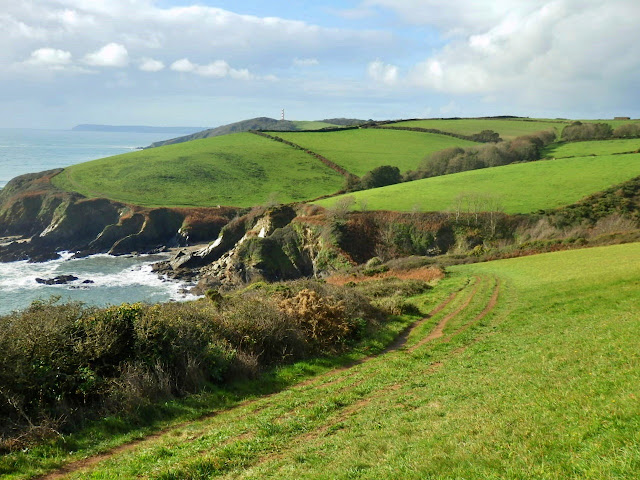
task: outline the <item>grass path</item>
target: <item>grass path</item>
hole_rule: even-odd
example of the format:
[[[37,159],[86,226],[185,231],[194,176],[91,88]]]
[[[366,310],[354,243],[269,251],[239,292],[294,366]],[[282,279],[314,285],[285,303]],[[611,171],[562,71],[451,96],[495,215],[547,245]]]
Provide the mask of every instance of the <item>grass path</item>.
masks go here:
[[[390,356],[403,356],[410,355],[430,342],[441,337],[449,321],[458,316],[472,304],[478,292],[488,289],[492,281],[483,275],[450,295],[422,319],[404,330],[380,355],[369,357],[302,382],[289,390],[241,403],[236,407],[220,412],[213,412],[194,422],[184,423],[91,457],[68,464],[59,470],[36,478],[40,480],[56,480],[64,478],[128,478],[119,472],[116,477],[111,466],[120,465],[125,468],[132,456],[145,457],[147,452],[174,446],[175,439],[184,437],[184,432],[189,431],[188,440],[192,445],[213,437],[222,440],[215,443],[214,452],[227,452],[231,447],[256,443],[265,429],[277,429],[279,425],[284,425],[302,409],[307,412],[326,409],[319,390],[328,395],[354,397],[353,402],[337,403],[332,411],[309,428],[301,431],[298,441],[311,441],[352,416],[365,404],[371,402],[388,388],[399,389],[399,385],[387,385],[389,378],[378,378],[375,366]],[[224,430],[240,418],[247,418],[267,411],[272,412],[268,427],[263,423],[224,434]],[[196,447],[185,457],[200,456],[211,459],[213,452],[208,448]],[[293,397],[312,397],[294,403],[292,409],[279,409],[284,397]],[[184,470],[174,476],[161,476],[142,474],[141,478],[199,478]],[[200,470],[217,462],[199,459],[190,462],[192,468]],[[273,451],[268,448],[252,460],[257,464],[272,458]],[[369,390],[364,384],[373,382],[378,383],[378,388]],[[424,328],[432,332],[424,338],[418,338]],[[434,320],[440,317],[443,312],[447,313],[434,325]],[[447,342],[458,333],[448,334]],[[486,314],[493,305],[485,305]],[[470,326],[470,322],[463,322],[465,326]],[[460,304],[461,294],[464,298]]]

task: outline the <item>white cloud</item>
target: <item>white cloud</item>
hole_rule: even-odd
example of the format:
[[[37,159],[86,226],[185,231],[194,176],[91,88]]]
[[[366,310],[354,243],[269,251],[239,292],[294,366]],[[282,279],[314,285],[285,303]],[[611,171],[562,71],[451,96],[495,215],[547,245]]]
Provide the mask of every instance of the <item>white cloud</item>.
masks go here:
[[[364,0],[360,8],[367,9],[374,7],[382,7],[396,12],[405,22],[415,25],[430,25],[450,35],[459,34],[468,34],[489,29],[509,14],[518,15],[526,15],[535,10],[545,3],[545,0],[450,0],[446,2],[439,0]],[[610,0],[611,4],[619,0]],[[583,0],[582,4],[589,0]]]
[[[187,58],[183,58],[174,62],[170,67],[171,70],[182,73],[192,73],[203,77],[216,78],[220,79],[227,77],[238,80],[248,80],[255,77],[246,69],[238,69],[232,68],[225,60],[218,60],[204,65],[200,65],[193,63]]]
[[[637,25],[640,14],[640,3],[635,0],[457,0],[444,3],[436,0],[365,0],[361,6],[391,9],[407,22],[434,28],[443,33],[444,46],[432,51],[410,69],[406,77],[398,80],[399,85],[416,87],[452,95],[478,95],[508,105],[506,98],[528,108],[561,103],[578,107],[587,102],[604,103],[625,96],[636,98],[631,86],[640,79],[640,58],[631,46],[640,42],[640,30]],[[369,68],[370,77],[384,82],[386,72],[392,80],[395,72],[375,62]]]
[[[318,59],[316,58],[296,58],[292,61],[294,65],[300,67],[305,67],[316,66],[320,63]]]
[[[158,60],[150,58],[143,58],[139,65],[139,70],[147,72],[158,72],[164,69],[165,67],[164,63]]]
[[[41,48],[32,52],[30,57],[26,62],[27,64],[41,66],[62,67],[71,63],[72,59],[72,55],[70,52],[58,49],[50,48]]]
[[[128,65],[129,61],[128,51],[123,45],[115,43],[109,43],[97,51],[86,55],[84,60],[86,64],[93,66],[110,67],[124,67]]]
[[[21,0],[16,2],[4,1],[0,14],[0,65],[5,57],[14,62],[19,58],[23,58],[40,45],[54,44],[59,48],[75,52],[78,47],[104,45],[104,38],[126,48],[129,56],[155,58],[157,51],[162,50],[163,56],[177,58],[187,57],[204,64],[203,54],[210,51],[223,52],[229,61],[253,65],[266,71],[277,63],[282,67],[292,59],[332,57],[338,47],[343,52],[353,52],[356,56],[366,50],[368,57],[378,48],[391,43],[392,36],[389,32],[322,27],[305,22],[269,16],[243,15],[219,8],[197,5],[189,0],[186,6],[164,7],[154,0]],[[104,66],[101,58],[88,57],[88,61]]]
[[[370,78],[376,82],[388,85],[393,85],[397,83],[399,71],[397,66],[385,64],[380,60],[377,60],[369,63],[367,71]]]
[[[196,69],[196,65],[195,65],[186,58],[184,58],[171,63],[170,69],[177,72],[185,73],[192,72]]]
[[[195,73],[202,76],[216,78],[223,78],[230,75],[231,71],[232,70],[227,62],[222,60],[218,60],[213,62],[206,65],[197,66]]]

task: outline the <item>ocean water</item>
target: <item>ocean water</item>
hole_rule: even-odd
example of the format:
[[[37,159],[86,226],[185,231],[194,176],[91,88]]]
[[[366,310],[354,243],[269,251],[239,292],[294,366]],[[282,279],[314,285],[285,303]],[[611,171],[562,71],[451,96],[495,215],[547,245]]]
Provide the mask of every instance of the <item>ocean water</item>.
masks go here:
[[[19,175],[47,170],[132,151],[138,147],[145,147],[156,141],[164,140],[168,136],[161,134],[137,133],[86,132],[66,130],[0,129],[0,188],[4,187],[10,179]]]
[[[151,264],[164,258],[158,255],[124,256],[96,255],[81,259],[71,259],[72,253],[63,253],[61,259],[42,263],[28,263],[24,261],[7,263],[0,263],[0,315],[23,309],[35,300],[46,300],[52,297],[60,297],[60,301],[80,301],[90,305],[103,306],[137,302],[155,303],[173,300],[181,301],[197,298],[185,292],[186,284],[162,279],[151,271]],[[37,283],[36,278],[46,279],[69,274],[77,276],[79,280],[63,285],[45,285]],[[83,284],[84,280],[90,280],[95,283]]]
[[[61,301],[72,300],[100,306],[138,301],[152,303],[174,300],[185,300],[196,298],[184,293],[185,284],[161,279],[151,271],[151,264],[165,257],[158,256],[121,256],[97,255],[82,259],[72,259],[70,253],[64,253],[61,259],[38,264],[23,262],[0,263],[0,315],[26,308],[33,300],[46,300],[53,296],[61,296]],[[37,172],[70,165],[90,160],[128,152],[156,141],[166,139],[166,135],[153,134],[13,129],[0,129],[0,188],[4,187],[10,179],[21,174]],[[48,286],[37,283],[36,278],[51,278],[63,274],[72,274],[80,279],[67,285]],[[85,280],[93,280],[92,284],[81,284]]]

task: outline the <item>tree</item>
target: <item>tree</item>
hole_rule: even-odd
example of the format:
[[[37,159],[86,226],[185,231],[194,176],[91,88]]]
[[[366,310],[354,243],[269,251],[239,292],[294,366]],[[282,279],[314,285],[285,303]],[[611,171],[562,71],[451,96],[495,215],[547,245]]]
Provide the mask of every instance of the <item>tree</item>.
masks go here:
[[[385,166],[376,167],[361,178],[361,184],[363,189],[375,188],[400,183],[402,178],[398,167],[383,165]]]

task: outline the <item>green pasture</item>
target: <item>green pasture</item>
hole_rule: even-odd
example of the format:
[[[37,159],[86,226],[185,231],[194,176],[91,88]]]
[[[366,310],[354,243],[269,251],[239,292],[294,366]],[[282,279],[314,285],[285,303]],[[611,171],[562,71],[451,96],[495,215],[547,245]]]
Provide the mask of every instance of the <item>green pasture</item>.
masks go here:
[[[614,139],[610,140],[588,141],[552,144],[545,149],[544,156],[549,157],[558,158],[588,156],[589,155],[608,155],[622,153],[634,152],[640,149],[640,139]]]
[[[426,119],[424,120],[407,121],[391,124],[388,127],[415,127],[441,130],[441,131],[466,135],[470,135],[481,132],[483,130],[491,130],[497,132],[505,140],[507,140],[545,130],[556,130],[559,136],[562,130],[571,121],[538,120],[534,119],[454,119],[448,120],[444,119]]]
[[[603,119],[590,119],[588,120],[580,120],[581,122],[586,123],[606,123],[610,125],[614,129],[624,124],[633,123],[640,123],[640,119],[623,120]]]
[[[74,479],[138,478],[159,480],[232,479],[468,479],[632,479],[640,470],[640,325],[636,312],[640,311],[640,243],[554,253],[451,268],[448,277],[430,292],[410,300],[425,314],[435,312],[412,330],[404,346],[359,364],[331,372],[273,394],[173,428],[65,478]],[[439,324],[441,335],[426,341]],[[432,309],[445,298],[449,301],[439,310]]]
[[[300,130],[319,130],[325,128],[330,128],[340,127],[340,126],[333,124],[325,122],[317,121],[292,121],[296,126]]]
[[[274,196],[279,202],[303,201],[340,190],[344,178],[312,157],[287,145],[247,133],[239,133],[150,149],[101,159],[68,167],[52,181],[62,189],[78,192],[88,197],[103,197],[127,203],[145,206],[198,207],[222,205],[244,207],[263,203]]]
[[[546,160],[470,171],[430,178],[347,194],[317,202],[320,206],[331,207],[343,200],[345,196],[353,197],[356,201],[353,207],[365,210],[434,211],[452,210],[459,196],[480,196],[498,200],[506,213],[527,213],[571,204],[587,196],[640,175],[640,154],[630,154]]]
[[[275,135],[306,148],[327,158],[354,174],[360,176],[377,167],[384,165],[396,166],[403,172],[417,168],[424,157],[436,151],[455,146],[465,147],[477,144],[471,142],[443,135],[437,135],[418,132],[374,129],[358,129],[343,131],[310,133],[276,132]]]

